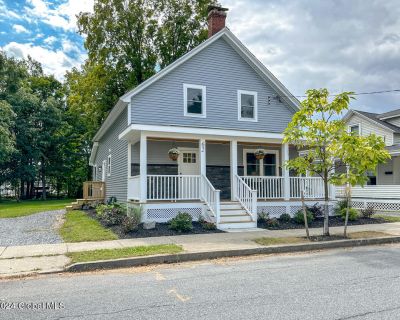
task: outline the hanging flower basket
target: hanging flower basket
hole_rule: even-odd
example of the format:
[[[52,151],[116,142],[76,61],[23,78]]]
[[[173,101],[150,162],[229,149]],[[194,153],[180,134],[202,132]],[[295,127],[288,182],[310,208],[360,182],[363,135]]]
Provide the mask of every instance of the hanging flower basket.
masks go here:
[[[176,161],[178,159],[180,152],[177,148],[173,148],[168,151],[169,158],[174,161]]]
[[[256,159],[260,160],[264,158],[265,154],[265,151],[262,149],[259,149],[255,150],[254,154],[256,158]]]

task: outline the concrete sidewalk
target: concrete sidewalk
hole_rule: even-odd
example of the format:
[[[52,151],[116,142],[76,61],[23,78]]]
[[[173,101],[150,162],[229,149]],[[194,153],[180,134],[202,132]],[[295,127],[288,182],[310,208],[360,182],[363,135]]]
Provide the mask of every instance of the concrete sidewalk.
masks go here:
[[[239,230],[240,232],[234,232],[207,234],[172,236],[132,239],[124,239],[109,241],[52,244],[19,246],[0,247],[0,276],[7,276],[34,273],[42,273],[59,271],[63,271],[65,267],[69,262],[69,258],[65,255],[70,252],[74,252],[101,249],[109,249],[158,244],[174,244],[181,245],[186,253],[192,253],[229,250],[251,249],[263,247],[252,241],[256,238],[263,237],[293,237],[306,235],[304,229],[282,230],[274,230],[256,229],[255,231]],[[400,222],[396,223],[374,224],[369,225],[349,226],[349,232],[366,231],[377,231],[400,236]],[[330,227],[331,234],[343,234],[343,227]],[[311,235],[318,235],[322,232],[321,228],[310,229]]]

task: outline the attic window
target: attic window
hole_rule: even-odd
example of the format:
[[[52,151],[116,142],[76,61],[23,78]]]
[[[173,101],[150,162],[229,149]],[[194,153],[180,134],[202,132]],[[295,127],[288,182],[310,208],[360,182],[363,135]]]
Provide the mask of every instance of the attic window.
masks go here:
[[[357,123],[356,125],[350,125],[349,128],[349,132],[353,134],[354,135],[360,135],[360,127]]]
[[[257,120],[257,92],[250,91],[238,90],[238,120],[241,121],[252,121],[256,122]]]
[[[183,87],[184,91],[183,96],[184,94],[184,116],[201,117],[206,117],[206,86],[188,84],[184,84]]]

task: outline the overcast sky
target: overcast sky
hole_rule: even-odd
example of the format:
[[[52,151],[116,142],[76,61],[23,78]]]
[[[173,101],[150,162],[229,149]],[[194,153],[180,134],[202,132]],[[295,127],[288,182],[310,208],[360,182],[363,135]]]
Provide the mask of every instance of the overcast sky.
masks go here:
[[[303,95],[308,88],[327,87],[333,94],[344,90],[362,92],[400,89],[400,0],[253,0],[249,1],[233,0],[221,0],[222,5],[230,9],[228,13],[227,25],[240,39],[294,95]],[[11,55],[25,58],[28,54],[42,63],[46,71],[54,74],[61,80],[66,70],[82,63],[86,57],[82,38],[76,34],[76,22],[75,13],[92,10],[93,0],[58,0],[54,1],[34,0],[0,0],[0,47]],[[352,104],[353,108],[374,112],[383,112],[400,107],[400,92],[394,93],[359,96]]]

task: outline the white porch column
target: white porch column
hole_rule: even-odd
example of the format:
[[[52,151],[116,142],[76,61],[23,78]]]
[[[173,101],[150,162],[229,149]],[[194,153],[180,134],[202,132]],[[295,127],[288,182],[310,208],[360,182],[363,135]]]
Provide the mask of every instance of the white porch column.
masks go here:
[[[287,160],[289,160],[289,147],[288,143],[284,143],[283,145],[282,143],[282,166],[283,186],[283,190],[284,200],[290,200],[290,184],[289,171],[284,165]]]
[[[140,202],[146,202],[147,200],[147,137],[145,133],[141,132],[140,137]]]
[[[329,197],[331,200],[335,200],[336,198],[336,189],[334,184],[330,184],[330,191],[329,189],[330,197]],[[335,172],[335,167],[334,165],[332,172],[333,175]],[[336,162],[334,159],[334,163],[336,164]]]
[[[230,165],[231,185],[231,200],[234,201],[236,200],[236,193],[235,195],[236,189],[236,181],[235,177],[237,174],[237,167],[238,163],[237,162],[237,140],[231,140],[230,145]]]
[[[202,175],[206,176],[206,142],[204,138],[203,138],[199,140],[199,145],[200,163],[200,175]]]
[[[131,190],[130,186],[131,168],[131,156],[132,144],[129,140],[128,143],[128,153],[127,160],[128,158],[127,168],[128,166],[127,173],[127,200],[129,200],[132,195],[133,190]]]

